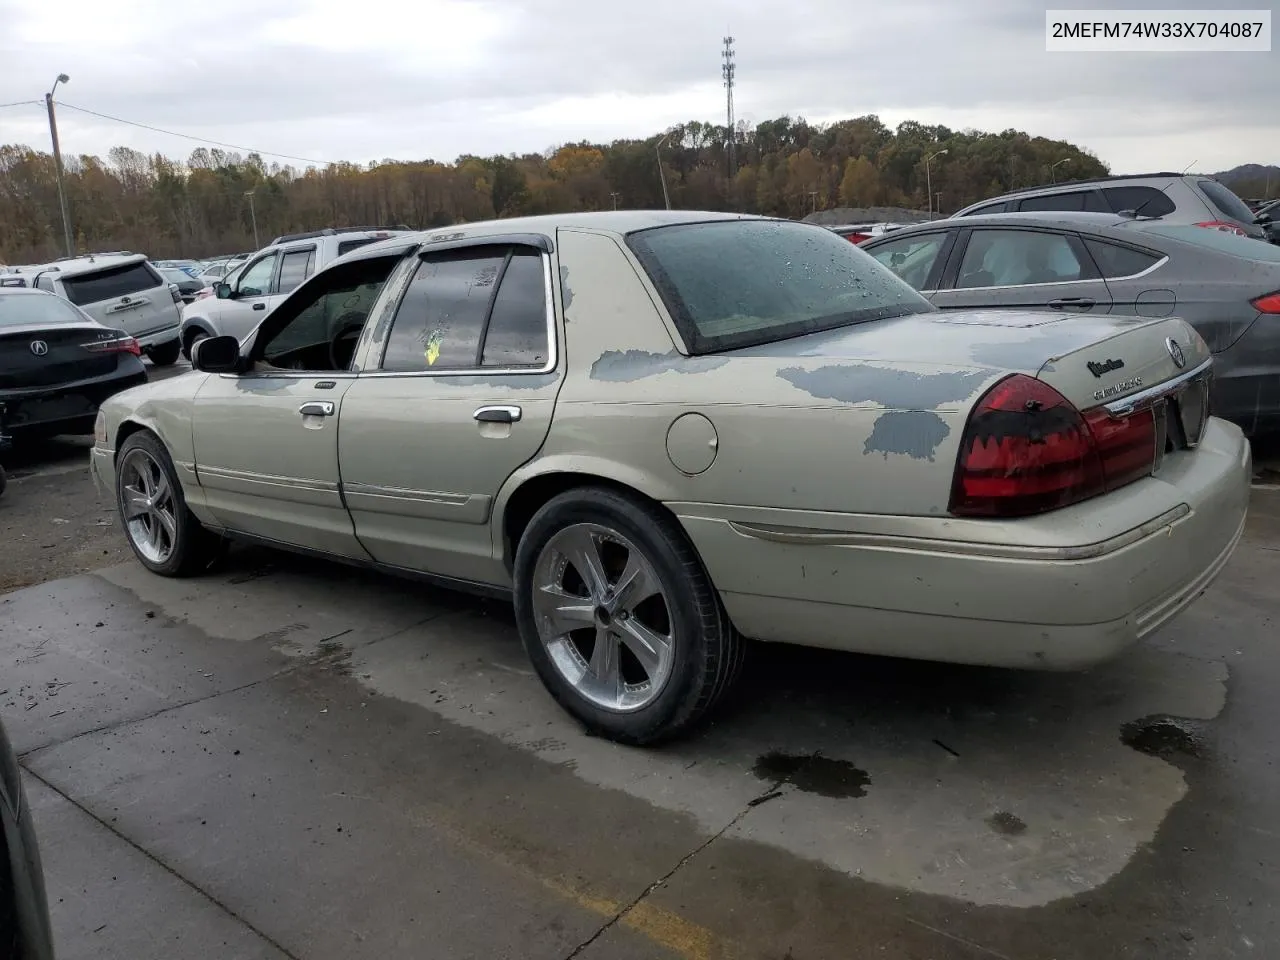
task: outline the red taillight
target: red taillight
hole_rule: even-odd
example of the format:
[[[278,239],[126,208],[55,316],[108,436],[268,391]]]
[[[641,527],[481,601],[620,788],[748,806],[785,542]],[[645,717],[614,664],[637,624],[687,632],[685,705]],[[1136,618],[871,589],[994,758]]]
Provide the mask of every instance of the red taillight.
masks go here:
[[[860,233],[851,233],[845,235],[846,239],[855,244],[859,244],[871,238],[872,235]]]
[[[1020,373],[997,383],[979,402],[970,417],[962,439],[949,510],[956,515],[982,517],[1015,517],[1040,513],[1073,504],[1136,480],[1150,472],[1155,461],[1156,433],[1153,414],[1149,409],[1119,420],[1100,409],[1084,415],[1050,385]]]
[[[142,352],[139,342],[135,338],[128,336],[114,338],[91,342],[82,345],[87,351],[95,353],[127,353],[140,357]]]
[[[1247,238],[1248,234],[1240,225],[1226,221],[1215,220],[1196,223],[1195,225],[1202,228],[1215,229],[1220,231],[1233,233]]]
[[[1257,298],[1251,302],[1253,306],[1261,312],[1271,314],[1280,314],[1280,291]]]

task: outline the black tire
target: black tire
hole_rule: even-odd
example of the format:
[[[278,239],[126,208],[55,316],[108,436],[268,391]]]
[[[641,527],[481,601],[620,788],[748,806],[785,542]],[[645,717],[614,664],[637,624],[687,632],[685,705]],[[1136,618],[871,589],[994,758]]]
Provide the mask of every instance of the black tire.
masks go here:
[[[181,343],[178,339],[174,340],[149,348],[147,354],[153,365],[158,367],[171,365],[176,362],[181,352]]]
[[[732,625],[701,562],[677,522],[656,504],[600,487],[580,487],[554,497],[533,516],[518,544],[514,567],[514,606],[521,638],[534,668],[554,699],[592,733],[627,745],[652,745],[685,734],[703,719],[729,690],[742,665],[744,643]],[[651,702],[629,713],[601,708],[578,692],[556,667],[539,634],[533,607],[534,574],[543,551],[557,532],[581,522],[612,528],[632,542],[652,567],[668,600],[674,655],[672,669],[662,689]]]
[[[153,433],[143,430],[130,435],[117,452],[115,490],[117,508],[127,540],[137,559],[151,572],[168,577],[185,577],[204,572],[221,555],[224,545],[221,537],[203,527],[187,507],[183,491],[172,460],[163,444]],[[160,561],[148,557],[139,549],[125,519],[125,486],[122,465],[134,450],[145,452],[164,474],[172,494],[174,525],[174,535],[170,553]]]
[[[194,328],[185,336],[182,349],[183,354],[188,360],[192,359],[195,347],[198,342],[209,337],[209,334],[200,328]]]
[[[3,495],[7,485],[7,476],[4,468],[0,465],[0,495]]]

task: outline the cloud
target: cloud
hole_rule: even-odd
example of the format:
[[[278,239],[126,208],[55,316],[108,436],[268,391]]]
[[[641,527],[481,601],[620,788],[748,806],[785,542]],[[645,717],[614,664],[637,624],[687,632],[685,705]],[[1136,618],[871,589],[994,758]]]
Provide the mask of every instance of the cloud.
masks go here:
[[[725,115],[719,53],[726,32],[737,38],[737,115],[751,123],[786,114],[824,121],[875,112],[892,125],[904,119],[996,130],[1015,127],[1087,146],[1120,171],[1184,166],[1207,171],[1274,157],[1268,117],[1278,54],[1050,54],[1044,51],[1044,3],[1008,0],[969,5],[946,0],[898,0],[893,4],[823,0],[748,5],[726,0],[657,0],[630,6],[581,0],[300,0],[227,0],[194,16],[160,0],[67,0],[43,8],[27,0],[1,0],[0,102],[40,98],[59,71],[73,74],[60,99],[109,114],[212,139],[321,160],[450,159],[462,153],[529,152],[571,140],[644,136],[686,119],[720,120]],[[58,115],[66,152],[103,154],[115,144],[182,157],[199,144],[84,116],[67,109]],[[0,110],[0,141],[44,146],[48,138],[41,109],[37,106]]]

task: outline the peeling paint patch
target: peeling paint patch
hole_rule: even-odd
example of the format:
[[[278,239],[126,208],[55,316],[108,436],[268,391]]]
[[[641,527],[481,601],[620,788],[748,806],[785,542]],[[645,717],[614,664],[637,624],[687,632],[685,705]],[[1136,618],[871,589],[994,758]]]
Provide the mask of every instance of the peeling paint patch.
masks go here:
[[[672,371],[685,374],[706,372],[723,366],[729,362],[729,358],[720,356],[686,357],[674,351],[663,354],[633,349],[624,351],[605,351],[591,366],[590,379],[613,382],[630,382]]]
[[[514,374],[504,377],[463,376],[457,377],[438,377],[436,382],[446,385],[460,387],[488,387],[518,390],[537,389],[552,385],[556,382],[558,375],[554,373],[546,374]]]
[[[991,375],[990,371],[950,371],[934,374],[922,374],[904,370],[852,363],[847,365],[832,365],[810,370],[794,367],[778,370],[778,376],[817,398],[853,403],[873,402],[889,408],[932,408],[968,399]]]
[[[937,448],[950,434],[950,426],[937,414],[925,411],[892,411],[882,415],[876,420],[871,433],[864,444],[864,454],[881,453],[887,461],[890,453],[906,455],[914,459],[933,461]]]
[[[567,266],[561,265],[559,268],[559,275],[561,287],[563,306],[563,310],[567,311],[571,307],[573,300],[573,292],[568,282],[569,274],[569,270]]]

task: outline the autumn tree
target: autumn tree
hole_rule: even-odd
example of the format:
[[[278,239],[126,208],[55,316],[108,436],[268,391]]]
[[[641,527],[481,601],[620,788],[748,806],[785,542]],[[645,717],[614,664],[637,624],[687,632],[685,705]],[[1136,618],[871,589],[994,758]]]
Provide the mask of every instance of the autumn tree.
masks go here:
[[[868,207],[876,205],[880,198],[879,174],[876,168],[865,155],[846,161],[839,187],[839,198],[841,205],[848,207]]]

